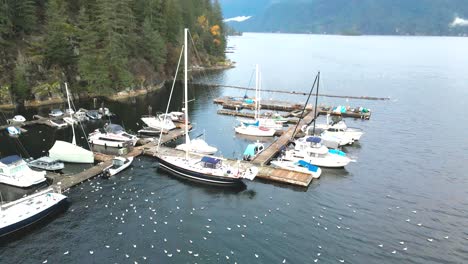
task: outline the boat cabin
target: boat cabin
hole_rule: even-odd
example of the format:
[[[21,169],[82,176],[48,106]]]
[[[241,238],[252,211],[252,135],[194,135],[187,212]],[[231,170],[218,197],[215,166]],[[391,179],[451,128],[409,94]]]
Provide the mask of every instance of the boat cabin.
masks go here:
[[[205,156],[201,159],[202,164],[203,162],[203,167],[209,168],[213,169],[220,168],[222,164],[222,161],[219,159],[211,157]]]
[[[8,156],[1,159],[0,160],[0,174],[11,175],[15,175],[22,172],[28,171],[28,167],[26,163],[27,162],[24,162],[22,158],[16,155],[11,155],[13,156]]]

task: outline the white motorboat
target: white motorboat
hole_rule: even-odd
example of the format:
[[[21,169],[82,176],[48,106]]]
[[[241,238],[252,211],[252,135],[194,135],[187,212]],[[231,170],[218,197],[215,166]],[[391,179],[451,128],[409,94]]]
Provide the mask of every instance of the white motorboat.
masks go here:
[[[72,141],[71,143],[69,142],[57,140],[49,151],[49,157],[53,159],[59,160],[64,162],[79,163],[94,163],[94,153],[81,147],[76,144],[76,138],[74,126],[73,124],[71,125],[73,134]],[[71,104],[68,89],[67,83],[65,83],[65,88],[66,90],[69,109],[71,109]]]
[[[20,157],[16,155],[12,155],[0,159],[0,182],[5,184],[18,187],[25,188],[45,182],[46,180],[45,176],[46,172],[44,171],[34,171],[30,169],[25,161]]]
[[[25,117],[21,115],[15,115],[11,120],[14,122],[18,123],[22,123],[26,121]]]
[[[236,133],[253,136],[262,137],[272,137],[275,135],[276,131],[275,129],[263,127],[262,126],[250,125],[246,125],[242,124],[234,128],[236,132]]]
[[[141,119],[148,127],[165,131],[169,131],[176,128],[176,126],[172,120],[172,118],[170,115],[162,114],[161,115],[155,116],[143,116]]]
[[[184,117],[184,113],[182,112],[178,112],[174,111],[169,113],[170,116],[172,121],[175,122],[181,123],[185,123]],[[189,121],[188,123],[190,123]]]
[[[313,129],[313,125],[311,126],[303,126],[301,129],[306,135],[311,136],[320,136],[322,140],[322,144],[328,147],[329,148],[337,148],[340,146],[350,145],[354,143],[354,141],[352,138],[345,136],[335,135],[322,133],[324,132],[323,128],[317,128]]]
[[[293,161],[289,161],[278,159],[280,160],[277,160],[271,161],[271,165],[283,169],[312,175],[312,177],[316,179],[320,177],[322,171],[319,167],[307,162],[303,160],[298,160],[297,162]]]
[[[65,114],[71,116],[69,115],[73,115],[75,112],[73,109],[69,108],[65,110]]]
[[[98,112],[103,116],[111,116],[112,114],[109,109],[105,107],[102,107],[98,109]]]
[[[21,132],[20,128],[12,126],[8,127],[7,128],[7,132],[8,132],[10,136],[17,136],[21,134]]]
[[[100,145],[108,147],[115,147],[119,148],[129,146],[135,146],[136,142],[138,141],[138,137],[130,134],[126,132],[120,125],[114,124],[108,124],[102,129],[97,129],[89,135],[89,139],[88,140],[90,144]]]
[[[74,113],[74,118],[79,121],[84,121],[89,120],[89,116],[88,118],[86,114],[88,111],[86,109],[80,108],[79,110]]]
[[[329,135],[338,137],[342,138],[346,138],[353,141],[353,142],[356,141],[360,140],[361,136],[364,134],[362,130],[358,128],[351,128],[347,126],[344,120],[343,120],[339,117],[333,117],[331,121],[329,116],[331,115],[327,114],[327,123],[325,124],[317,124],[317,128],[320,128],[324,130],[323,134],[325,135]]]
[[[127,157],[129,158],[121,157],[114,157],[112,161],[112,165],[111,165],[104,169],[104,172],[106,176],[112,176],[122,171],[131,165],[132,161],[133,161],[134,157]]]
[[[64,167],[64,163],[46,156],[34,160],[28,161],[28,166],[34,168],[43,170],[56,172],[61,171]]]
[[[138,134],[141,136],[159,136],[162,130],[148,127],[143,127],[142,129],[138,130]]]
[[[195,153],[207,155],[211,155],[217,152],[218,150],[217,148],[209,145],[208,144],[204,139],[200,138],[190,139],[189,137],[188,143],[184,143],[176,146],[176,149],[186,151],[188,151],[192,153]]]
[[[20,199],[4,204],[0,205],[0,237],[4,237],[13,234],[17,231],[30,226],[49,216],[61,211],[66,207],[67,197],[54,190],[53,188],[47,188],[45,190],[32,194]]]
[[[258,168],[254,167],[244,167],[245,165],[241,166],[240,162],[235,166],[231,166],[223,163],[221,159],[206,156],[201,158],[189,157],[188,147],[185,151],[185,157],[169,156],[163,155],[157,152],[155,156],[159,163],[160,167],[179,177],[190,180],[204,183],[223,186],[238,187],[244,186],[243,180],[244,178],[252,180],[254,179],[258,172]],[[188,55],[188,30],[187,27],[184,31],[184,104],[185,136],[187,146],[189,144],[188,129]]]
[[[49,121],[52,126],[59,128],[63,128],[68,126],[68,124],[63,120],[65,119],[50,119]]]
[[[325,146],[321,144],[321,138],[317,137],[305,137],[305,142],[310,144],[304,144],[296,140],[294,149],[286,150],[281,158],[281,159],[291,161],[296,161],[303,160],[317,166],[321,167],[340,168],[345,166],[349,164],[352,160],[348,158],[344,152],[337,150],[330,150]]]
[[[96,110],[88,110],[86,113],[86,115],[89,119],[94,120],[98,120],[102,118],[102,115]]]
[[[243,159],[247,161],[250,161],[255,158],[258,154],[262,152],[265,148],[264,144],[258,141],[254,143],[248,145],[243,154]]]
[[[63,112],[59,109],[53,109],[49,112],[49,116],[54,117],[59,117],[63,115]]]

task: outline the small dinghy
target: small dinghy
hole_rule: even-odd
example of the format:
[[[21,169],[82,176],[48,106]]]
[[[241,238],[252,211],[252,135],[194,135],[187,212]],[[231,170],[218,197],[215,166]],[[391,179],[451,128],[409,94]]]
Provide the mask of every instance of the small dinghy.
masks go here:
[[[45,156],[28,162],[28,166],[37,169],[55,172],[61,171],[64,167],[64,163],[50,157]]]
[[[112,176],[122,171],[131,165],[132,162],[134,158],[132,157],[127,158],[123,157],[115,157],[112,161],[112,165],[104,169],[104,175],[108,177]]]
[[[59,128],[63,128],[68,126],[68,124],[62,119],[51,120],[53,119],[49,120],[49,122],[50,122],[52,126]]]
[[[8,129],[7,130],[10,136],[17,136],[21,134],[21,130],[17,127],[11,126],[6,128]]]
[[[22,123],[26,121],[25,117],[21,115],[15,115],[11,120],[14,122],[18,123]]]
[[[161,130],[159,129],[148,127],[143,127],[142,129],[138,130],[138,134],[140,135],[149,136],[159,136],[161,132]]]
[[[53,109],[49,112],[49,116],[54,117],[59,117],[63,115],[63,112],[59,109]]]

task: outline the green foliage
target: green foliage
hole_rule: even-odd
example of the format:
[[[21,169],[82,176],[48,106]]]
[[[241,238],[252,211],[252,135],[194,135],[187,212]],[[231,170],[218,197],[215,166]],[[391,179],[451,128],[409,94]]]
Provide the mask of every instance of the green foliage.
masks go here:
[[[81,0],[77,1],[65,0],[0,0],[0,57],[1,83],[10,87],[15,95],[20,98],[31,97],[30,92],[36,92],[41,96],[60,91],[49,88],[52,83],[67,81],[71,84],[71,88],[78,92],[85,91],[102,94],[110,93],[134,87],[143,80],[149,80],[148,84],[161,80],[174,71],[183,39],[182,34],[184,26],[189,28],[195,41],[198,51],[202,57],[224,59],[225,35],[220,7],[217,1],[207,0]],[[201,26],[197,23],[199,17],[206,17],[205,25]],[[27,58],[28,62],[20,61],[18,57]]]

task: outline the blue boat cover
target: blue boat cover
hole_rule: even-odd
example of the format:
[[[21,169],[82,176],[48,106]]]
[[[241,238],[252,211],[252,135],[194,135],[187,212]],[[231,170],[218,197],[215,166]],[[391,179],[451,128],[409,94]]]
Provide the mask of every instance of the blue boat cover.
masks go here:
[[[22,159],[22,158],[17,155],[13,155],[5,157],[1,159],[0,158],[0,162],[7,165],[14,163]]]
[[[248,155],[253,157],[254,155],[255,157],[255,144],[249,144],[245,150],[243,155],[246,156]]]
[[[259,126],[259,122],[258,119],[255,123],[251,122],[253,123],[248,122],[244,122],[242,123],[246,126]]]
[[[252,99],[245,99],[244,102],[248,104],[253,104],[254,102],[254,100]]]
[[[222,161],[219,159],[218,159],[211,157],[205,156],[203,157],[202,157],[201,161],[207,163],[212,164],[216,164]]]
[[[344,152],[340,150],[335,149],[331,149],[330,148],[329,153],[334,154],[341,156],[346,156],[345,152]]]
[[[318,167],[314,165],[303,160],[299,160],[298,163],[301,166],[306,168],[310,171],[315,172],[317,172],[318,168]]]
[[[316,143],[320,143],[321,142],[321,138],[319,137],[309,137],[305,140],[308,142]]]

